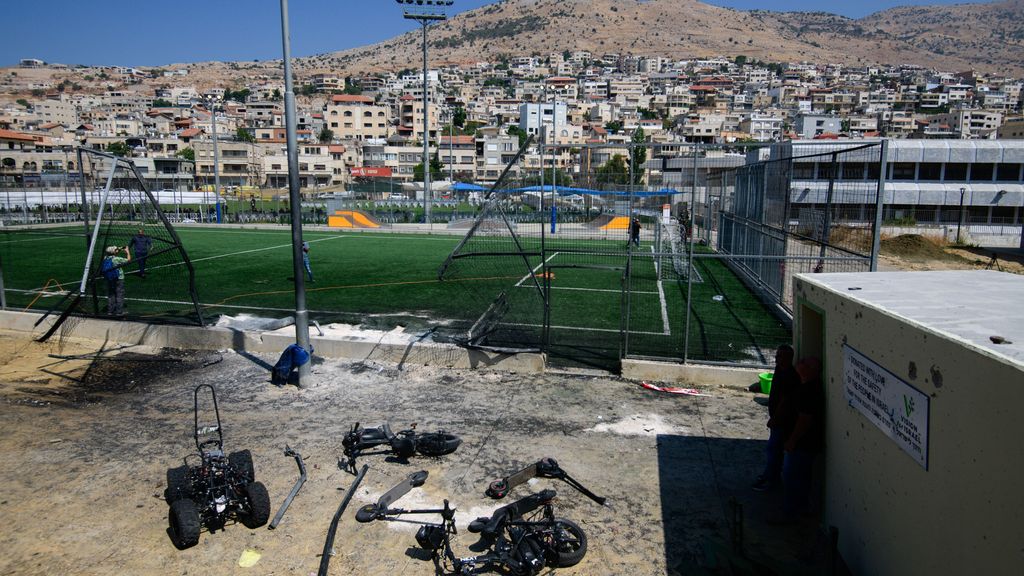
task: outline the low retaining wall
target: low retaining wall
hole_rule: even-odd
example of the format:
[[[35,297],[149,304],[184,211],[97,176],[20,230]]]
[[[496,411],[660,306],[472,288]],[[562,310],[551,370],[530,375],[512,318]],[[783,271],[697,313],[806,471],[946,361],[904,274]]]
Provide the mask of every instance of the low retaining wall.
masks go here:
[[[251,332],[221,327],[199,327],[172,325],[155,325],[136,322],[95,319],[89,318],[78,321],[72,332],[72,337],[116,344],[141,345],[182,349],[217,350],[231,349],[240,352],[279,354],[290,344],[295,343],[294,333]],[[461,348],[455,345],[416,340],[414,335],[405,343],[386,343],[372,338],[345,338],[318,337],[311,334],[311,343],[317,356],[329,358],[341,358],[427,365],[455,368],[493,369],[522,373],[542,373],[545,367],[544,354],[501,354]],[[39,318],[39,314],[9,311],[0,311],[0,327],[9,330],[40,335],[53,321],[49,318],[38,327],[32,326]]]
[[[622,363],[622,376],[629,379],[684,384],[690,386],[722,386],[747,388],[752,384],[758,381],[758,374],[763,369],[752,369],[694,364],[677,364],[664,362],[624,359]]]

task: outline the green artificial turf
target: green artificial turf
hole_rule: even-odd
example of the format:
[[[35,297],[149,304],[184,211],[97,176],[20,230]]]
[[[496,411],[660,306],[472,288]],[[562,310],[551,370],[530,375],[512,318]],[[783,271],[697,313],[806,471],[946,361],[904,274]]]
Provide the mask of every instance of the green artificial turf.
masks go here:
[[[307,284],[307,307],[319,321],[344,321],[384,328],[400,325],[430,326],[454,320],[472,323],[503,288],[512,291],[513,308],[502,321],[539,332],[543,321],[543,305],[529,272],[541,262],[538,256],[523,262],[514,258],[457,261],[458,271],[450,281],[438,282],[438,268],[460,240],[460,236],[308,231],[303,236],[310,244],[315,283]],[[178,232],[196,271],[196,289],[207,321],[220,314],[284,317],[294,308],[292,256],[289,230],[245,230],[179,226]],[[565,247],[605,252],[601,255],[548,252],[551,271],[550,347],[571,356],[591,354],[617,358],[623,344],[619,333],[627,307],[621,291],[626,257],[622,239],[566,242]],[[694,311],[689,320],[689,359],[767,362],[771,348],[789,339],[788,331],[720,260],[697,259],[697,268],[705,282],[692,284]],[[49,282],[51,288],[76,289],[86,254],[82,228],[70,226],[64,229],[0,230],[0,257],[9,308],[49,309],[60,299],[56,292],[40,296],[39,290]],[[660,288],[647,242],[642,244],[632,265],[628,352],[632,355],[681,358],[686,337],[686,281],[676,277],[669,259],[663,259]],[[185,269],[170,255],[149,262],[147,279],[129,273],[126,286],[128,309],[132,316],[157,319],[192,314]],[[528,246],[536,248],[536,239],[523,239]]]

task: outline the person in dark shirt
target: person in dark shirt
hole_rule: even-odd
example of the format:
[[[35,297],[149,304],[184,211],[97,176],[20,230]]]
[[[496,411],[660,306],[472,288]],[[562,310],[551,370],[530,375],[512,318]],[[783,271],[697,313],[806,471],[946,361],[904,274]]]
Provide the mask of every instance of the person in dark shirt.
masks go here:
[[[138,233],[132,237],[128,247],[134,255],[138,266],[138,273],[141,278],[146,278],[146,259],[151,248],[152,244],[151,238],[145,234],[144,229],[139,228]]]
[[[630,241],[634,246],[639,247],[639,242],[641,227],[640,218],[635,215],[631,221],[629,230],[630,234]]]
[[[764,491],[781,485],[781,475],[784,456],[784,444],[793,428],[796,418],[793,402],[786,400],[800,383],[798,374],[793,366],[794,351],[791,345],[780,345],[776,351],[775,358],[775,366],[768,403],[768,419],[767,426],[770,431],[766,452],[766,463],[763,473],[757,478],[752,487],[756,491]]]
[[[823,447],[824,419],[824,391],[820,375],[821,363],[818,358],[803,358],[796,363],[796,370],[799,375],[800,383],[788,398],[792,399],[796,417],[792,430],[788,435],[784,447],[783,478],[784,494],[782,515],[775,523],[794,523],[799,515],[808,510],[814,459]]]

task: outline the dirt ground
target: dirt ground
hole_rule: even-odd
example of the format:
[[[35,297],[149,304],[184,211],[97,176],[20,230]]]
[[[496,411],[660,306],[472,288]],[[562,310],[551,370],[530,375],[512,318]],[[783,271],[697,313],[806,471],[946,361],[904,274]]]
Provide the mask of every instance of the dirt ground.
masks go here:
[[[457,555],[471,555],[467,522],[503,504],[482,495],[488,483],[544,456],[554,457],[569,473],[610,502],[602,508],[556,480],[541,480],[513,491],[511,498],[550,486],[560,493],[555,512],[580,524],[589,536],[589,552],[578,566],[554,571],[566,575],[789,574],[820,573],[824,554],[813,518],[793,527],[768,527],[764,521],[780,504],[781,494],[751,492],[749,484],[761,469],[766,436],[764,396],[737,389],[708,388],[705,396],[678,396],[642,389],[637,383],[605,375],[554,374],[522,375],[328,360],[313,367],[318,386],[304,390],[271,386],[265,365],[274,359],[229,352],[192,352],[128,348],[95,356],[100,344],[74,341],[37,344],[20,334],[0,332],[0,460],[1,574],[316,574],[329,522],[353,476],[338,468],[343,433],[353,424],[405,426],[416,421],[423,432],[445,427],[465,440],[456,453],[436,459],[414,458],[407,463],[366,456],[370,469],[339,526],[330,574],[434,574],[433,564],[422,557],[414,542],[415,523],[356,524],[353,514],[411,472],[423,468],[431,473],[426,483],[398,502],[403,507],[437,506],[447,497],[458,510]],[[204,531],[197,546],[180,552],[169,542],[164,473],[192,451],[192,390],[200,383],[214,384],[219,396],[227,450],[251,449],[258,479],[268,485],[274,513],[299,475],[294,460],[282,454],[286,443],[302,453],[310,476],[276,531],[233,524],[213,534]],[[239,561],[246,550],[260,555],[254,566],[241,568]],[[88,355],[87,359],[54,358],[49,355]]]
[[[1024,253],[1019,250],[1006,248],[960,247],[945,246],[935,241],[919,235],[903,235],[883,239],[880,254],[879,269],[883,271],[959,270],[968,270],[991,269],[1024,275]]]

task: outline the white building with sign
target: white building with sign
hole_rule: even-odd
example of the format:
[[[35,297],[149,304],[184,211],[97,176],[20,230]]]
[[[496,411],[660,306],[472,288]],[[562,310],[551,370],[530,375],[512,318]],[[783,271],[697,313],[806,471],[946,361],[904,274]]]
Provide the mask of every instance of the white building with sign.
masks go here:
[[[890,575],[923,574],[1024,574],[1024,420],[1021,416],[1021,394],[1024,390],[1024,276],[994,271],[928,271],[798,275],[794,283],[794,337],[798,356],[822,357],[826,398],[824,480],[820,505],[822,526],[838,529],[838,551],[853,574]]]

